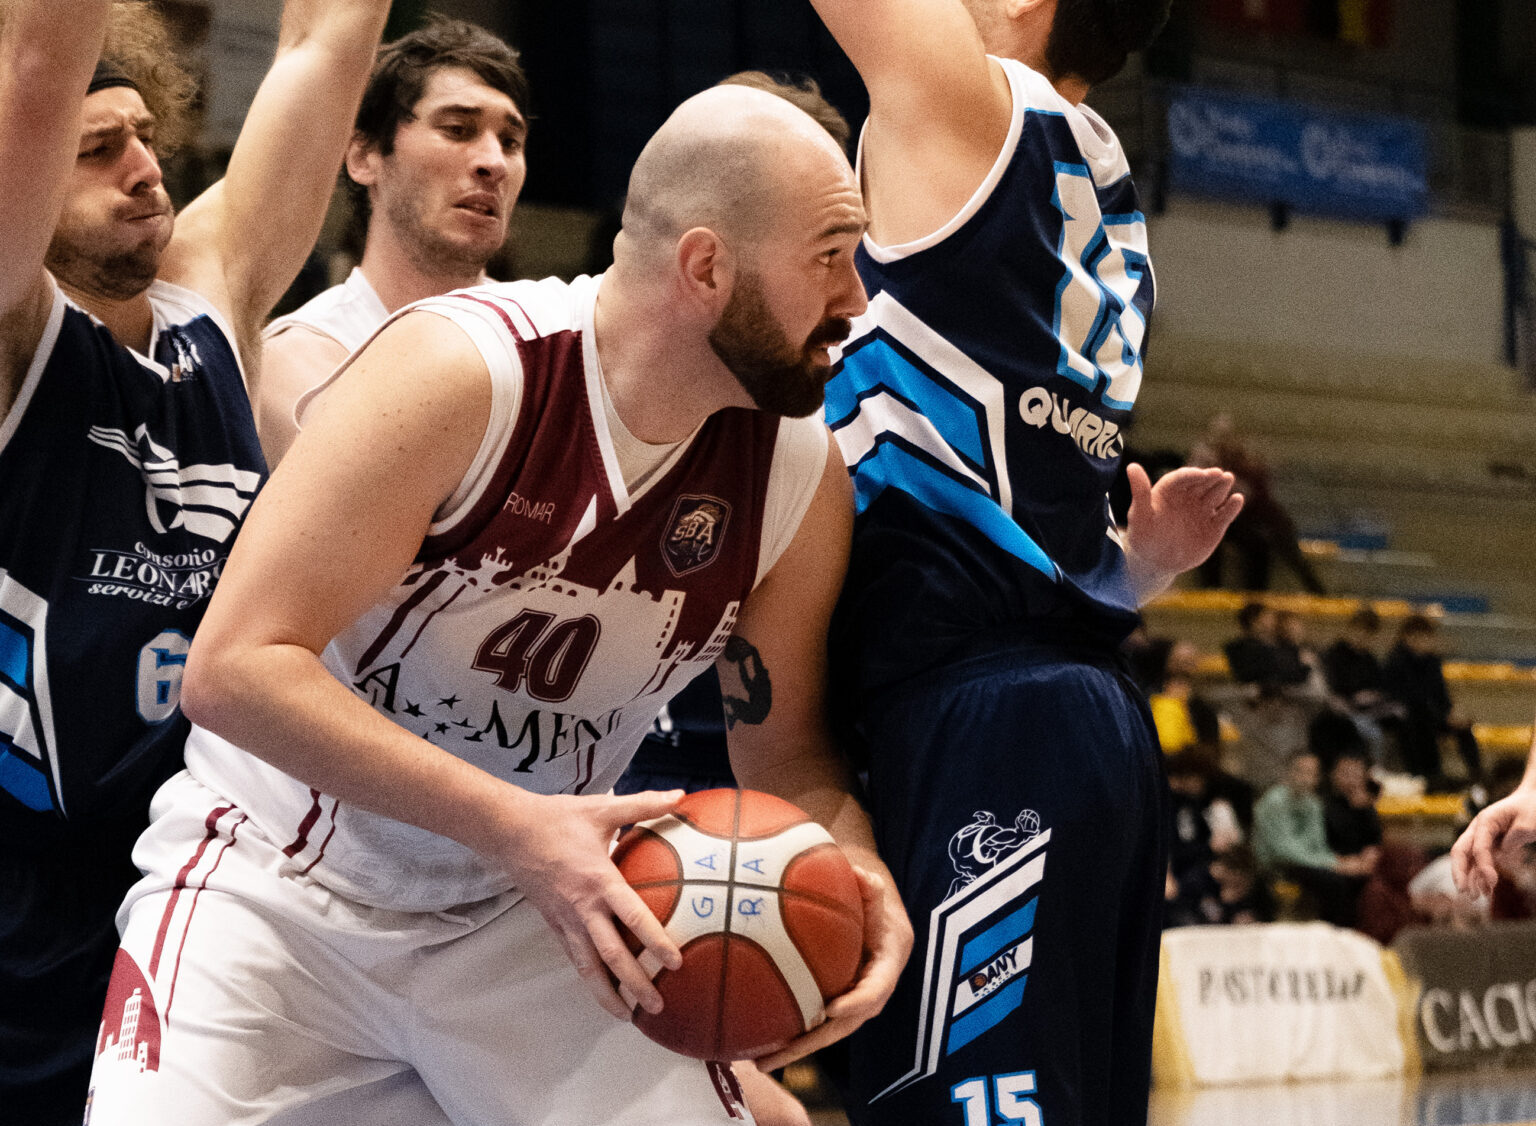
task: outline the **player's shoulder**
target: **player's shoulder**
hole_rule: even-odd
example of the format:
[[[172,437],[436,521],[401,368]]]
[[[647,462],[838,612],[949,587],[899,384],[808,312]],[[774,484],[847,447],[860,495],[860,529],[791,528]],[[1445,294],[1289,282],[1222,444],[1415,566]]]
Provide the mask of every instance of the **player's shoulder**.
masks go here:
[[[207,318],[224,336],[234,349],[237,337],[223,310],[210,299],[197,291],[168,281],[157,279],[150,286],[147,292],[154,315],[157,332],[176,326],[188,324],[201,318]]]
[[[995,58],[1008,78],[1014,102],[1014,129],[1009,131],[1016,136],[1020,119],[1029,112],[1060,118],[1070,132],[1073,143],[1098,184],[1108,185],[1129,174],[1129,164],[1118,138],[1106,121],[1086,102],[1075,103],[1060,93],[1047,76],[1016,59]]]
[[[334,340],[349,352],[362,345],[389,316],[389,312],[359,268],[354,268],[346,281],[324,290],[290,313],[273,319],[262,332],[263,341],[269,341],[292,329],[303,329]]]
[[[819,478],[827,456],[829,431],[819,412],[818,413],[804,418],[782,418],[777,430],[775,452],[775,470],[790,473],[797,477]]]
[[[558,278],[487,283],[425,300],[412,307],[445,314],[455,320],[470,316],[502,328],[519,339],[529,340],[566,332],[581,332],[590,324],[599,278],[582,275],[568,282]]]

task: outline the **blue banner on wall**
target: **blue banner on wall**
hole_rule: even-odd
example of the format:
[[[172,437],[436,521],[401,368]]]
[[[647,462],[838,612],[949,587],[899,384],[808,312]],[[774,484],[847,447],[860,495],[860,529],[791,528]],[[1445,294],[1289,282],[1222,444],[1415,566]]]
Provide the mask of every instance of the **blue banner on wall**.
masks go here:
[[[1170,185],[1179,190],[1264,203],[1281,203],[1300,211],[1366,220],[1410,220],[1427,211],[1427,139],[1424,127],[1413,120],[1382,115],[1339,114],[1298,103],[1182,87],[1171,94],[1168,107]]]

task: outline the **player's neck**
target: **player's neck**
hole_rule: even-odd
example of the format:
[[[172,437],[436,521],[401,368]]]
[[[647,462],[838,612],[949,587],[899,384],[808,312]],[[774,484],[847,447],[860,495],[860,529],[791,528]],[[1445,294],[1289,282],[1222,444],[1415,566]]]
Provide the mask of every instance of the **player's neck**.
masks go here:
[[[371,230],[359,268],[387,310],[391,313],[413,302],[477,284],[484,279],[483,266],[449,263],[433,264],[421,262],[398,241]]]
[[[702,333],[692,333],[678,324],[675,313],[663,303],[638,301],[611,268],[601,281],[594,317],[597,350],[604,380],[617,415],[634,437],[649,444],[673,443],[687,438],[707,416],[725,407],[751,404],[709,347]]]
[[[117,342],[147,356],[150,352],[152,343],[153,313],[147,290],[125,299],[113,299],[81,289],[61,277],[56,280],[68,298],[93,316],[109,330]]]

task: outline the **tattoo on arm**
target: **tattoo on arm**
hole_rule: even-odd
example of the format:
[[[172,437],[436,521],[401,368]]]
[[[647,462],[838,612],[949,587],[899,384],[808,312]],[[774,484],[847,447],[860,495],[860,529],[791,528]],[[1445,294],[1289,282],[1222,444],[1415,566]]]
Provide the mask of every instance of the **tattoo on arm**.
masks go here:
[[[728,731],[739,722],[760,726],[766,719],[772,707],[772,690],[768,672],[757,649],[742,637],[733,635],[727,642],[722,657],[735,666],[744,696],[733,695],[728,679],[722,679],[722,696]]]

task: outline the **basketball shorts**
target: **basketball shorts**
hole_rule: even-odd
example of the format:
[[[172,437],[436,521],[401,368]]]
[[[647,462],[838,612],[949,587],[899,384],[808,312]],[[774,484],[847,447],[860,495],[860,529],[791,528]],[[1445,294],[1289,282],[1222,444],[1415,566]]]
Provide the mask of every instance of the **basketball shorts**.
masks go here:
[[[849,1043],[848,1111],[855,1126],[987,1126],[1014,1122],[1038,1126],[1142,1126],[1146,1118],[1167,837],[1161,757],[1144,697],[1108,654],[1017,644],[953,664],[865,706],[860,724],[870,751],[869,798],[879,849],[894,875],[917,932],[912,956],[886,1009],[854,1034]]]
[[[138,875],[129,858],[134,840],[143,828],[143,815],[134,822],[90,825],[67,834],[56,832],[44,847],[25,840],[7,840],[9,854],[0,861],[0,1109],[0,1121],[40,1126],[77,1126],[81,1118],[102,1003],[119,940],[113,916]]]
[[[368,907],[337,895],[300,871],[240,810],[183,772],[162,786],[134,859],[147,874],[131,891],[118,918],[123,932],[98,1038],[86,1120],[89,1126],[239,1126],[266,1122],[294,1126],[514,1126],[524,1124],[656,1126],[751,1122],[728,1068],[674,1055],[606,1013],[592,999],[537,910],[512,894],[445,912],[422,914]]]

